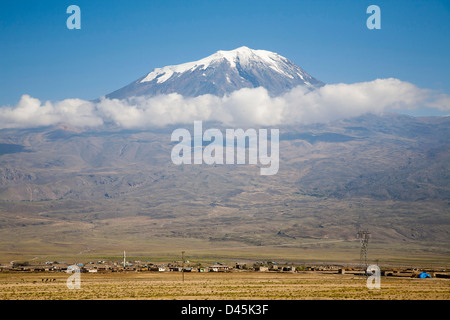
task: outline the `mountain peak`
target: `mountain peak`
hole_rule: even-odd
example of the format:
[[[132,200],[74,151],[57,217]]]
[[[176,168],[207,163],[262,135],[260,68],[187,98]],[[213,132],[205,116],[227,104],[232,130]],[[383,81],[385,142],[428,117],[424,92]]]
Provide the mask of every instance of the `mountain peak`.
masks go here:
[[[312,89],[324,84],[308,74],[302,69],[287,59],[271,51],[250,49],[246,45],[229,51],[220,50],[209,56],[199,60],[176,65],[172,65],[153,69],[150,73],[127,86],[108,95],[107,98],[124,98],[139,95],[149,95],[166,94],[176,92],[185,96],[196,96],[204,94],[211,94],[221,96],[246,87],[265,87],[271,95],[278,95],[298,85],[306,86]]]
[[[237,61],[241,64],[246,64],[252,61],[264,61],[267,63],[272,64],[279,60],[286,59],[273,52],[268,51],[264,50],[254,50],[249,48],[245,46],[243,46],[236,49],[229,51],[220,50],[206,59],[210,58],[214,59],[218,59],[222,58],[225,59],[234,67]]]

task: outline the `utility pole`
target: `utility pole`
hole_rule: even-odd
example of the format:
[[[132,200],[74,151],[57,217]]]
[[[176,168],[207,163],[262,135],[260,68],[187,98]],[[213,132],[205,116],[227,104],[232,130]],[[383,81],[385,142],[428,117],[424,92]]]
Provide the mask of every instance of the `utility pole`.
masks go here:
[[[184,263],[185,263],[184,259],[184,255],[185,251],[182,251],[182,280],[184,284]]]

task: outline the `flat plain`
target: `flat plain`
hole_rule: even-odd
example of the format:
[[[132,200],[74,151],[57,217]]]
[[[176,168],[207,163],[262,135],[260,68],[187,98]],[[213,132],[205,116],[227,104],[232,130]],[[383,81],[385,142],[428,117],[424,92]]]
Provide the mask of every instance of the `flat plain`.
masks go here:
[[[413,278],[389,277],[381,276],[381,289],[368,289],[366,285],[366,277],[352,274],[343,274],[320,272],[277,273],[267,272],[191,273],[184,273],[184,282],[180,272],[133,272],[81,274],[81,289],[68,289],[66,283],[69,275],[64,273],[24,273],[0,272],[0,300],[137,300],[141,299],[164,300],[250,300],[254,299],[271,300],[311,300],[328,299],[353,300],[450,300],[450,278],[429,278],[425,279]]]

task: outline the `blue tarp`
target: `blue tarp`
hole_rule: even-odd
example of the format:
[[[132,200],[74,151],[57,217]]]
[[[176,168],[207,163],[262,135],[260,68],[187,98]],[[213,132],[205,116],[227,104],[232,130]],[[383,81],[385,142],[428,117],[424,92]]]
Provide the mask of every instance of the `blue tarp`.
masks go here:
[[[423,272],[419,274],[419,278],[431,278],[431,276],[427,273]]]

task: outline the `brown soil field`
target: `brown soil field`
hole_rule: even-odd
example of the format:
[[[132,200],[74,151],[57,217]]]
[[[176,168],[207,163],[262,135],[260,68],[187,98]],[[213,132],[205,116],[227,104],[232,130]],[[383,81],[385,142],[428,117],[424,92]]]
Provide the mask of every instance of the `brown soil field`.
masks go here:
[[[381,277],[381,289],[367,289],[366,278],[359,275],[312,272],[288,273],[270,273],[242,272],[220,273],[185,273],[183,282],[181,273],[175,272],[158,273],[154,272],[141,272],[81,274],[81,289],[68,289],[66,284],[69,274],[61,273],[43,273],[0,272],[0,300],[126,300],[152,299],[163,300],[249,300],[253,299],[274,300],[314,300],[318,299],[361,300],[375,299],[386,300],[450,300],[450,279],[444,278],[421,279],[415,278]]]

